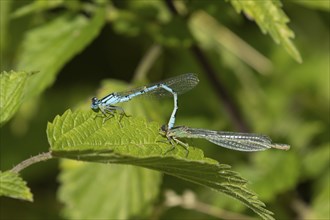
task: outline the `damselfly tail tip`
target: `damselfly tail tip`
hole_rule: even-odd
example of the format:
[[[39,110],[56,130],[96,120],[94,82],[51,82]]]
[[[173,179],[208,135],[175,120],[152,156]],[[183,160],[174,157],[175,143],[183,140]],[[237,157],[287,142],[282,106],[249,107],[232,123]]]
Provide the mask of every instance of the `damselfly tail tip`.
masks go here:
[[[290,145],[284,144],[278,144],[276,143],[272,145],[272,148],[274,148],[282,150],[289,150],[290,149]]]

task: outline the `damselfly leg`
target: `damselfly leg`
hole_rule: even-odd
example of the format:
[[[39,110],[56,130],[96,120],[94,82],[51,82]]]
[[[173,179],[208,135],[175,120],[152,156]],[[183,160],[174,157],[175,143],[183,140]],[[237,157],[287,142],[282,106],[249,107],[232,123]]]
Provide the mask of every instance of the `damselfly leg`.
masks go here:
[[[165,155],[170,152],[174,150],[176,146],[175,144],[180,145],[186,150],[186,157],[188,157],[189,153],[189,146],[188,144],[183,142],[174,136],[170,131],[167,126],[168,125],[163,125],[160,130],[160,134],[165,137],[167,138],[167,142],[171,144],[172,147],[169,149],[164,153]]]

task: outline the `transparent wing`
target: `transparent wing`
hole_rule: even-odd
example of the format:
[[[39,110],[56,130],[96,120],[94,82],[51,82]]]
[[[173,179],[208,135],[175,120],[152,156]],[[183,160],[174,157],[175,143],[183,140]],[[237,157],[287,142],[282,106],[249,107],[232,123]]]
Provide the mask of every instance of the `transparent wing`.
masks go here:
[[[217,139],[207,138],[207,140],[213,143],[222,147],[228,148],[233,150],[244,151],[260,151],[265,150],[271,148],[272,144],[263,142],[259,142],[250,140],[239,140],[221,139]]]
[[[169,130],[169,136],[180,138],[201,138],[209,141],[219,146],[227,148],[234,150],[243,151],[260,151],[265,150],[271,148],[275,148],[283,150],[289,150],[291,146],[284,144],[271,143],[273,142],[268,136],[260,134],[252,133],[229,132],[225,131],[217,131],[209,130],[205,129],[191,128],[184,126],[178,126]],[[162,127],[163,131],[167,132],[167,130]]]
[[[136,93],[137,93],[146,89],[147,88],[149,88],[162,84],[167,86],[174,90],[177,94],[181,94],[186,92],[190,90],[196,86],[198,84],[199,80],[196,74],[190,73],[186,73],[188,74],[184,74],[174,77],[170,78],[160,82],[154,83],[144,86],[139,87],[132,90],[120,92],[116,93],[116,95],[122,97]],[[172,94],[166,90],[161,87],[155,87],[155,89],[147,92],[146,94],[148,95],[163,96],[171,96]]]
[[[271,143],[271,139],[268,136],[260,134],[252,133],[229,132],[225,131],[216,131],[204,129],[191,128],[185,127],[185,132],[190,134],[192,136],[196,136],[206,138],[219,139],[238,140],[247,140],[254,141],[258,142]]]
[[[186,131],[190,137],[199,138],[203,138],[217,145],[227,148],[240,151],[259,151],[271,148],[272,144],[271,140],[268,136],[260,134],[250,133],[229,132],[221,131],[215,131],[203,129],[187,128]]]

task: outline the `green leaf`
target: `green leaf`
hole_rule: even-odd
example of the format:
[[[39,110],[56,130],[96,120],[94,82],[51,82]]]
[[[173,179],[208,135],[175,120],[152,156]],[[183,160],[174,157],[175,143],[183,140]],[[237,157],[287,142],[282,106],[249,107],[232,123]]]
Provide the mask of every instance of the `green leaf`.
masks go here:
[[[264,219],[273,219],[271,212],[264,208],[264,204],[260,201],[254,193],[247,189],[246,184],[247,181],[231,170],[229,165],[221,164],[214,160],[204,157],[203,152],[199,149],[190,146],[188,156],[186,156],[186,151],[183,147],[177,146],[174,150],[169,151],[172,147],[165,138],[159,134],[159,125],[156,123],[148,123],[142,119],[130,117],[124,117],[119,122],[119,116],[115,116],[104,123],[101,117],[95,117],[95,113],[91,111],[86,112],[82,111],[72,112],[68,110],[61,116],[57,116],[52,123],[48,123],[47,134],[53,156],[91,162],[127,164],[135,165],[163,172],[167,174],[211,188],[228,195],[240,201],[250,208]]]
[[[289,21],[289,19],[281,8],[281,2],[278,0],[265,0],[261,1],[247,0],[229,0],[237,12],[239,13],[243,11],[249,18],[254,19],[264,34],[269,33],[275,42],[282,45],[286,50],[297,62],[301,63],[302,61],[301,55],[292,42],[290,38],[294,38],[294,32],[286,25]]]
[[[1,89],[0,96],[0,127],[11,118],[16,112],[22,103],[25,94],[26,84],[32,73],[22,72],[13,72],[15,71],[5,72],[6,71],[0,73],[0,91]]]
[[[59,198],[65,204],[64,209],[64,213],[65,217],[70,219],[74,218],[79,219],[86,217],[102,219],[116,219],[145,218],[149,215],[153,205],[154,200],[158,197],[161,181],[162,173],[135,166],[108,165],[92,163],[86,163],[82,165],[74,165],[78,162],[66,160],[61,167]],[[156,120],[161,118],[161,114],[155,114],[154,101],[158,101],[151,99],[138,99],[123,104],[122,106],[127,114],[132,115],[138,115]],[[111,92],[127,90],[140,85],[130,85],[119,80],[104,80],[101,87],[98,91],[97,97],[102,97]],[[99,201],[103,204],[107,204],[105,209],[100,210],[98,206],[90,206],[83,202],[84,198],[89,201]],[[96,191],[91,199],[90,193],[101,186],[103,190]],[[80,106],[82,108],[90,109],[89,101],[88,104]],[[113,202],[115,197],[118,201]]]
[[[106,7],[95,7],[90,18],[78,13],[74,15],[68,13],[60,16],[59,16],[54,20],[28,32],[23,44],[23,49],[18,64],[18,69],[37,71],[41,72],[29,82],[29,96],[37,95],[54,82],[56,75],[64,65],[73,57],[87,46],[99,33],[105,21],[105,13]]]
[[[59,193],[60,200],[66,205],[64,211],[65,217],[69,219],[130,219],[135,217],[146,218],[152,209],[153,203],[157,197],[161,181],[161,173],[133,166],[113,165],[112,166],[101,164],[87,163],[83,163],[70,160],[65,160],[62,164],[62,171],[60,176],[60,180],[62,184]]]
[[[29,189],[26,185],[26,182],[20,177],[18,173],[14,173],[9,171],[4,172],[0,171],[0,196],[4,196],[13,198],[18,199],[26,200],[32,202],[33,200],[33,196]]]

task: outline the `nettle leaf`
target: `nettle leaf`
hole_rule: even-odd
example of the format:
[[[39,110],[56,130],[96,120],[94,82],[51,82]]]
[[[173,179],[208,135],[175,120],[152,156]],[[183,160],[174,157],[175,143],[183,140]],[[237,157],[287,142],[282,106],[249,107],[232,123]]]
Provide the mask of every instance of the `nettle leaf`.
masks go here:
[[[0,96],[0,127],[11,118],[16,112],[22,103],[25,93],[26,83],[32,74],[33,73],[21,72],[16,72],[12,71],[8,72],[5,71],[0,73],[0,91],[1,89]]]
[[[163,176],[162,173],[136,166],[118,165],[112,165],[111,168],[107,165],[94,163],[85,163],[83,167],[69,165],[61,166],[59,197],[64,204],[64,213],[65,217],[70,219],[75,218],[81,219],[85,216],[91,216],[91,218],[108,219],[127,219],[139,217],[140,218],[146,218],[154,208],[154,200],[159,198],[159,191]],[[136,100],[132,100],[121,105],[125,110],[128,115],[137,115],[154,120],[161,120],[161,114],[155,114],[155,99],[142,99]],[[134,88],[130,85],[119,80],[104,80],[101,87],[98,91],[97,97],[102,97],[109,94],[110,92],[121,91]],[[92,206],[84,207],[85,203],[80,201],[90,197],[90,193],[101,186],[106,186],[94,194],[93,201],[102,201],[106,208],[100,210],[99,206]],[[87,103],[80,108],[90,110],[90,103]],[[67,160],[63,164],[73,164],[77,161]],[[85,169],[92,171],[86,175]],[[77,181],[82,184],[71,184]],[[80,196],[75,196],[77,192]],[[135,191],[131,192],[134,187]],[[97,178],[97,183],[94,182]]]
[[[4,172],[0,171],[0,196],[4,196],[13,198],[18,199],[26,200],[32,202],[33,200],[33,196],[29,189],[26,185],[26,182],[20,177],[18,173],[16,173],[8,171]]]
[[[105,22],[105,15],[106,7],[95,7],[91,14],[91,19],[81,13],[71,14],[67,13],[60,16],[54,20],[28,32],[24,40],[23,47],[17,66],[18,69],[21,69],[35,71],[40,71],[40,73],[29,82],[29,96],[37,95],[54,82],[56,75],[63,66],[73,57],[87,46],[99,33]]]
[[[65,204],[64,211],[65,217],[69,219],[128,219],[136,217],[147,217],[152,210],[153,204],[157,198],[161,182],[161,176],[158,172],[134,166],[114,165],[110,165],[91,163],[85,163],[68,160],[62,161],[62,170],[60,178],[62,185],[59,192],[59,198]]]
[[[52,123],[48,123],[47,134],[53,156],[91,162],[106,163],[129,164],[147,168],[163,172],[213,189],[226,194],[242,202],[260,216],[264,219],[273,219],[271,212],[264,208],[264,204],[260,201],[254,193],[247,189],[246,185],[247,181],[231,170],[229,165],[221,164],[214,160],[204,157],[203,153],[199,148],[190,147],[188,157],[186,151],[183,147],[177,146],[171,152],[172,145],[168,143],[166,138],[162,137],[159,133],[159,125],[156,123],[149,123],[143,119],[131,117],[125,117],[121,120],[117,115],[103,123],[102,117],[95,117],[95,113],[91,111],[82,111],[72,112],[68,110],[61,116],[57,116]]]
[[[237,12],[239,13],[243,11],[248,17],[254,19],[264,34],[269,33],[275,42],[282,45],[286,50],[297,62],[301,63],[302,61],[301,55],[293,43],[292,44],[291,38],[294,38],[294,32],[286,25],[289,21],[289,19],[281,8],[281,2],[278,0],[265,0],[261,1],[247,0],[229,0]]]

